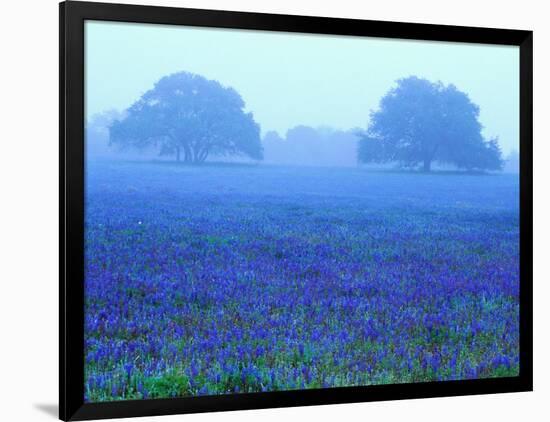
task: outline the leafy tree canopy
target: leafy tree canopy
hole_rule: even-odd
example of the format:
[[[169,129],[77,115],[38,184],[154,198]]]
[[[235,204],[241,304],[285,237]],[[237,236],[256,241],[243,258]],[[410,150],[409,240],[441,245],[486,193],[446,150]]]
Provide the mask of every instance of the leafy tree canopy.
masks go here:
[[[481,134],[482,127],[479,121],[479,107],[453,85],[445,85],[440,82],[434,83],[414,76],[397,80],[397,86],[390,90],[381,100],[379,110],[371,113],[371,120],[367,131],[360,133],[358,157],[360,162],[396,162],[406,167],[416,167],[420,165],[424,171],[430,171],[433,162],[448,163],[467,170],[501,170],[503,163],[497,138],[486,141]]]
[[[259,125],[254,121],[252,113],[244,112],[244,101],[234,89],[222,86],[219,82],[186,72],[180,72],[162,78],[126,111],[126,117],[122,120],[116,120],[110,127],[110,143],[124,146],[141,148],[152,145],[159,147],[161,155],[173,155],[179,161],[183,155],[184,162],[203,163],[210,154],[221,155],[245,155],[258,160],[263,158]]]

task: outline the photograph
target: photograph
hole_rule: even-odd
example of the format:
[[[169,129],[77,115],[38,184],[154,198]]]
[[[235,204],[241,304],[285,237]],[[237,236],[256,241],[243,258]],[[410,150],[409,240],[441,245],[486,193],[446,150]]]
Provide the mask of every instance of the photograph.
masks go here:
[[[403,0],[364,3],[356,0],[28,0],[2,3],[2,141],[0,146],[2,285],[2,371],[0,420],[32,422],[114,420],[149,422],[293,422],[547,422],[550,392],[550,305],[550,266],[546,266],[550,223],[548,115],[550,92],[550,25],[542,2]]]
[[[88,20],[84,22],[84,403],[90,403],[351,387],[519,377],[520,370],[520,46],[455,42]]]

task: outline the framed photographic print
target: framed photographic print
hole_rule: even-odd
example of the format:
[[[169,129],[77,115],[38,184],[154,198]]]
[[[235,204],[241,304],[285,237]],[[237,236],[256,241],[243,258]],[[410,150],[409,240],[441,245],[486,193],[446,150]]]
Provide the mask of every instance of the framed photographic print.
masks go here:
[[[60,419],[75,420],[458,395],[528,391],[532,389],[532,32],[525,31],[80,2],[60,3]]]

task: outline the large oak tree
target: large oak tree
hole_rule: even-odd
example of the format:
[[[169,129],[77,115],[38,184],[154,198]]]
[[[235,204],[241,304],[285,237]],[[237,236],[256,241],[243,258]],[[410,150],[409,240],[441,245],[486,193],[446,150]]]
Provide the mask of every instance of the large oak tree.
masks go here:
[[[189,163],[203,163],[209,155],[245,155],[255,159],[262,159],[263,155],[260,137],[260,130],[251,113],[244,111],[245,103],[236,91],[217,82],[192,73],[180,72],[162,78],[126,111],[126,118],[115,121],[110,127],[110,143],[137,148],[156,145],[162,155],[173,155],[177,161],[183,160]]]
[[[379,109],[371,113],[370,125],[366,131],[360,134],[358,160],[364,163],[379,162],[395,162],[407,167],[420,167],[425,171],[430,171],[433,162],[448,163],[467,170],[500,170],[503,163],[499,146],[496,138],[486,141],[482,135],[482,126],[479,121],[479,107],[453,85],[445,85],[440,82],[435,83],[416,77],[410,77],[396,81],[397,85],[382,98]]]

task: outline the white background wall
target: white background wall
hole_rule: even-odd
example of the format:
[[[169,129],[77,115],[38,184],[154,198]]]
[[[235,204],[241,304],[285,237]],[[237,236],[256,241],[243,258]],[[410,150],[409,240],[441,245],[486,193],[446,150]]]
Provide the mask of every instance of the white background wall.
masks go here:
[[[58,221],[58,13],[57,0],[2,1],[0,19],[0,253],[0,421],[47,421],[56,418],[58,363],[58,285],[57,254]],[[550,414],[550,340],[549,329],[550,273],[548,251],[550,200],[548,185],[550,181],[550,166],[545,162],[550,156],[547,119],[550,78],[550,27],[544,0],[511,1],[501,0],[385,0],[369,1],[347,0],[268,0],[144,0],[148,4],[218,9],[432,23],[528,29],[535,30],[535,187],[535,393],[528,393],[298,408],[208,414],[185,416],[186,421],[277,421],[282,419],[317,420],[424,421],[493,421],[546,420]],[[155,420],[173,421],[183,417],[141,418],[143,422]]]

